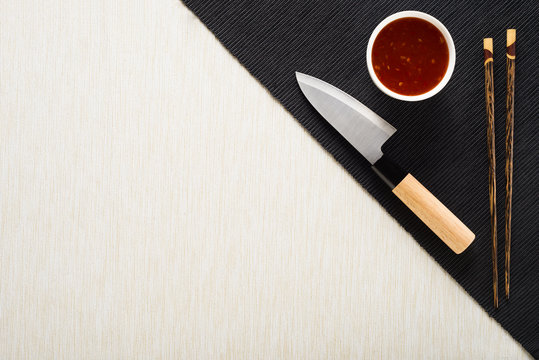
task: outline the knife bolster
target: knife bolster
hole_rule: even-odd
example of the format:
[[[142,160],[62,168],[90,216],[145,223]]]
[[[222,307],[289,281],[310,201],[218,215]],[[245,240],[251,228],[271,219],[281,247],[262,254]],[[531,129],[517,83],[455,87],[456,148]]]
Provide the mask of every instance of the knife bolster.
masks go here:
[[[372,166],[373,171],[391,188],[393,189],[406,177],[407,173],[384,155],[376,162]]]

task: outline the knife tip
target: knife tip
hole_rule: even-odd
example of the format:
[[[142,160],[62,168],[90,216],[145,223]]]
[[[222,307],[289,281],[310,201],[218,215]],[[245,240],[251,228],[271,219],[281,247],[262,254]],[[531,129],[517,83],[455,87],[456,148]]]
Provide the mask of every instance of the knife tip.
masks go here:
[[[299,81],[300,79],[301,78],[306,76],[307,75],[300,72],[296,71],[295,70],[295,75],[297,80]]]

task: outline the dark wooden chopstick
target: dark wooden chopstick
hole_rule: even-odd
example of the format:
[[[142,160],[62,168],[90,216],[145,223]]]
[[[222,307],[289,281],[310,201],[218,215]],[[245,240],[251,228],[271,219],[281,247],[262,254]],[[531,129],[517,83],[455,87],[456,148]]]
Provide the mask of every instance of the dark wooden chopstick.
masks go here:
[[[496,179],[495,138],[494,115],[494,94],[493,71],[493,42],[492,38],[484,38],[484,58],[485,80],[485,94],[486,104],[487,126],[487,143],[489,163],[489,201],[490,207],[492,251],[493,285],[494,307],[498,309],[498,282],[497,259],[497,224],[496,201]]]
[[[510,273],[511,230],[512,193],[513,177],[513,144],[514,122],[514,92],[515,70],[515,57],[516,29],[507,29],[507,46],[506,48],[507,60],[506,64],[507,74],[506,109],[506,166],[505,170],[506,178],[505,220],[505,290],[506,298],[509,299]]]

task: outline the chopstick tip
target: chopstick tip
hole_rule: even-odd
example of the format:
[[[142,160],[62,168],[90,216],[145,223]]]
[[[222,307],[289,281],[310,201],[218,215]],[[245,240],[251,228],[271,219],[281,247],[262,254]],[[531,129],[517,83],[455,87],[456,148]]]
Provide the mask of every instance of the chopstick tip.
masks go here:
[[[491,38],[484,38],[484,49],[490,51],[492,54],[493,52],[493,39]]]
[[[509,46],[514,43],[515,43],[516,39],[516,29],[507,29],[507,46]]]

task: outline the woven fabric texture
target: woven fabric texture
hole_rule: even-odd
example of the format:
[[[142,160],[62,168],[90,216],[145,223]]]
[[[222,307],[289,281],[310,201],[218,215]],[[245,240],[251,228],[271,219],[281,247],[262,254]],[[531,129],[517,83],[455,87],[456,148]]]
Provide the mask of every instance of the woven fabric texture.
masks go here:
[[[539,294],[538,169],[537,164],[539,124],[539,0],[507,1],[481,1],[457,0],[440,2],[411,0],[395,1],[278,1],[183,0],[186,4],[231,52],[293,115],[328,152],[368,191],[381,203],[384,207],[461,285],[474,299],[535,357],[539,359]],[[463,254],[456,255],[401,203],[370,169],[370,164],[315,111],[302,94],[295,80],[295,70],[327,81],[355,97],[396,127],[399,131],[384,145],[384,153],[410,172],[430,190],[476,233],[476,240]],[[369,36],[378,23],[390,14],[404,10],[419,10],[435,16],[449,29],[455,43],[457,56],[455,72],[448,85],[435,97],[421,102],[409,103],[390,98],[377,89],[369,77],[365,57]],[[495,109],[497,171],[500,307],[494,310],[492,296],[492,277],[483,59],[483,37],[494,37]],[[511,273],[511,300],[504,299],[504,285],[505,115],[505,32],[507,28],[517,28],[513,199]]]

